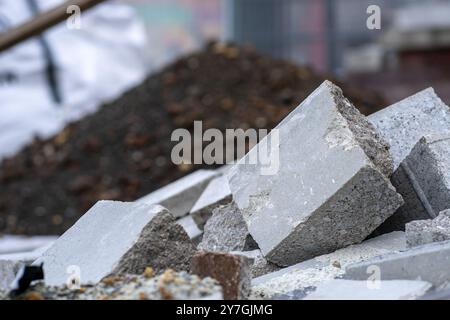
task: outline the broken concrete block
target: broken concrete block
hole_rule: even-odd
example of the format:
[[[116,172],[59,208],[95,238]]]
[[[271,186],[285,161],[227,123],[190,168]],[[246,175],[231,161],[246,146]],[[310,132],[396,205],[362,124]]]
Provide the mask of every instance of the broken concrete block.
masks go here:
[[[336,279],[321,284],[311,293],[306,296],[303,300],[414,300],[424,295],[432,286],[430,283],[423,281],[397,280],[387,281],[382,281],[372,285],[366,281],[342,280]]]
[[[450,135],[429,135],[421,138],[408,156],[403,161],[392,177],[392,182],[399,193],[403,196],[405,203],[398,211],[384,222],[377,230],[378,234],[395,230],[404,230],[405,224],[410,221],[434,218],[441,211],[447,209],[450,205]]]
[[[245,257],[241,255],[233,255],[225,253],[217,253],[200,251],[193,256],[191,267],[191,273],[195,274],[202,278],[209,277],[217,280],[222,285],[225,300],[238,300],[247,299],[250,293],[251,276],[250,271],[250,261]]]
[[[205,225],[207,221],[211,216],[214,209],[221,205],[229,203],[232,199],[231,192],[228,185],[228,179],[224,176],[220,176],[213,179],[208,185],[191,210],[190,214],[201,230],[203,230]]]
[[[341,90],[327,80],[317,89],[297,108],[283,120],[280,124],[229,171],[228,178],[234,200],[241,211],[250,233],[268,260],[281,266],[287,266],[362,241],[394,212],[403,202],[387,178],[392,172],[392,162],[386,145],[377,134],[375,129],[343,95]],[[254,153],[262,152],[269,141],[271,145],[269,155],[265,155],[278,170],[270,175],[263,171],[265,164],[253,164],[251,159],[257,159]]]
[[[434,242],[438,242],[450,240],[450,210],[445,210],[440,213],[437,217],[431,220],[419,220],[410,222],[406,224],[406,236],[407,246],[410,247],[420,246],[421,245]]]
[[[194,244],[194,245],[198,245],[201,241],[202,240],[203,232],[199,229],[192,216],[189,215],[184,217],[177,220],[177,223],[182,226]]]
[[[422,136],[435,133],[450,134],[450,108],[441,101],[432,88],[428,88],[393,105],[375,113],[368,117],[369,121],[376,127],[383,138],[389,143],[391,152],[394,162],[394,170],[396,170],[400,164],[406,157]]]
[[[150,205],[139,203],[129,203],[114,201],[99,201],[53,244],[35,264],[44,263],[45,280],[48,285],[63,285],[74,275],[78,276],[80,283],[96,283],[106,276],[113,274],[141,274],[147,266],[151,266],[156,272],[170,268],[177,270],[189,270],[190,259],[196,250],[182,226],[176,224],[174,217],[164,208],[158,205]]]
[[[138,203],[153,204],[158,204],[163,206],[169,210],[176,218],[182,217],[188,214],[191,209],[210,181],[219,174],[217,171],[211,170],[198,170],[162,188],[161,188],[146,196],[137,200]]]
[[[355,280],[367,280],[375,274],[379,280],[414,280],[418,279],[432,283],[436,288],[448,284],[450,280],[450,270],[448,267],[450,263],[450,241],[436,242],[413,248],[403,252],[382,255],[366,261],[349,265],[346,268],[345,278]]]
[[[226,205],[214,209],[213,214],[206,224],[202,240],[197,249],[208,251],[219,252],[242,251],[247,251],[257,249],[257,245],[249,233],[247,227],[237,206],[233,202]]]
[[[336,251],[332,253],[317,257],[263,276],[252,279],[252,299],[268,299],[291,293],[295,291],[303,292],[309,288],[318,286],[321,283],[344,275],[346,266],[353,263],[367,260],[376,256],[383,254],[395,252],[406,249],[405,238],[404,232],[393,232],[365,241],[360,244],[350,246]]]

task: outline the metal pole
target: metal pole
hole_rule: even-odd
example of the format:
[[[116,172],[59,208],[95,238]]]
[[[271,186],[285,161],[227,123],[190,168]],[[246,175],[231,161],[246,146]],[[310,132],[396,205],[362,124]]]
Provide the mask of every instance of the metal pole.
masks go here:
[[[22,42],[40,34],[50,28],[65,20],[69,17],[67,10],[68,7],[74,5],[78,6],[82,11],[87,10],[100,3],[107,1],[108,0],[70,0],[72,1],[67,1],[57,7],[39,15],[33,19],[0,35],[0,52],[8,49]]]

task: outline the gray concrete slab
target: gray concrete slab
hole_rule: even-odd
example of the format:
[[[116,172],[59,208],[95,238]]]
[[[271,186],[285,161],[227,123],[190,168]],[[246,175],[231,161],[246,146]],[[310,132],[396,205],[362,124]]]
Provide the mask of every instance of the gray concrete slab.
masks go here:
[[[141,274],[147,266],[151,266],[156,272],[170,268],[177,270],[189,270],[190,258],[194,253],[195,249],[184,229],[176,223],[174,217],[164,208],[158,205],[150,205],[139,203],[129,203],[114,201],[100,201],[95,205],[84,215],[51,246],[35,264],[44,263],[45,282],[49,285],[64,285],[75,273],[81,283],[96,283],[106,276],[113,274]]]
[[[366,261],[349,265],[346,267],[345,278],[355,280],[366,280],[374,276],[374,270],[376,270],[376,276],[381,280],[423,280],[431,283],[437,288],[448,285],[450,278],[450,270],[448,266],[450,265],[450,241],[432,243],[417,247],[412,248],[406,251],[379,256]]]
[[[385,143],[380,139],[375,129],[343,95],[341,90],[330,82],[325,82],[290,114],[267,136],[229,171],[228,178],[234,200],[241,211],[251,234],[268,260],[281,266],[288,266],[362,241],[401,206],[402,200],[386,177],[392,173],[392,162]],[[263,156],[264,151],[270,151],[266,156],[279,169],[271,174],[264,172],[265,164],[260,161],[253,165],[251,160]]]

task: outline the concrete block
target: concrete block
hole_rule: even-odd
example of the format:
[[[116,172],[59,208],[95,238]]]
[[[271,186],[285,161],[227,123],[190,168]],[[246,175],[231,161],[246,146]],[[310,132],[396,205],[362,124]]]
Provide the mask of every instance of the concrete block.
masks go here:
[[[164,187],[159,189],[148,195],[137,200],[138,203],[151,204],[158,204],[166,208],[177,218],[187,215],[210,181],[220,173],[213,170],[198,170]]]
[[[396,213],[389,218],[378,228],[377,232],[381,233],[388,232],[395,230],[404,230],[406,223],[415,220],[435,218],[440,211],[447,209],[450,205],[450,135],[428,135],[421,138],[408,156],[403,161],[392,177],[392,182],[399,193],[403,196],[405,203]]]
[[[224,205],[231,202],[232,198],[227,179],[225,176],[220,176],[213,179],[208,185],[197,201],[194,205],[190,212],[190,214],[201,230],[203,230],[205,225],[207,221],[211,216],[214,209],[221,205]]]
[[[199,251],[201,252],[196,253],[192,259],[191,272],[202,278],[209,277],[217,280],[222,285],[225,300],[238,300],[247,299],[250,293],[251,276],[250,271],[250,261],[245,257],[241,255],[234,255],[226,253],[218,253]]]
[[[435,133],[446,134],[450,134],[450,109],[436,94],[432,88],[428,88],[395,104],[384,109],[368,117],[369,121],[376,127],[383,138],[389,143],[391,152],[394,162],[394,170],[396,170],[400,164],[409,154],[420,138],[426,135]]]
[[[213,214],[206,224],[202,240],[197,249],[208,251],[216,252],[247,251],[258,248],[257,245],[249,233],[240,211],[237,207],[234,202],[214,209]]]
[[[392,173],[392,162],[386,145],[377,134],[375,129],[343,95],[341,90],[330,82],[326,81],[276,127],[275,136],[273,131],[255,147],[228,172],[228,179],[234,200],[241,211],[249,231],[268,260],[281,266],[288,266],[362,241],[403,203],[387,177]],[[272,143],[267,158],[278,164],[278,170],[272,174],[265,174],[263,170],[264,164],[252,164],[251,159],[259,158],[254,153],[262,152],[268,141]]]
[[[423,280],[431,283],[436,287],[444,286],[448,284],[450,280],[450,270],[448,266],[450,265],[450,241],[432,243],[410,249],[406,251],[384,255],[359,263],[351,264],[346,267],[345,278],[355,280],[367,280],[376,271],[380,280]]]
[[[372,286],[366,281],[341,280],[337,279],[321,284],[311,293],[306,296],[303,300],[414,300],[424,295],[432,286],[429,282],[422,281],[396,280],[388,281],[380,281],[376,287]]]
[[[183,228],[175,222],[174,217],[164,208],[158,205],[150,205],[139,203],[129,203],[114,201],[100,201],[95,205],[84,215],[49,248],[35,264],[44,263],[45,282],[49,285],[61,285],[67,282],[72,273],[77,273],[80,283],[96,283],[106,276],[113,274],[122,274],[126,273],[139,274],[143,272],[147,266],[151,266],[156,272],[170,268],[177,270],[189,270],[190,258],[195,253],[195,248]]]
[[[367,260],[376,256],[387,253],[398,252],[406,249],[405,237],[404,232],[393,232],[365,241],[360,244],[354,245],[338,250],[335,252],[321,256],[315,258],[253,279],[252,282],[252,293],[251,298],[256,299],[268,299],[291,293],[294,291],[303,292],[309,288],[318,286],[319,284],[344,275],[346,266],[353,263]]]
[[[438,242],[450,240],[450,210],[445,210],[440,213],[436,218],[429,220],[419,220],[410,222],[406,224],[406,236],[407,246],[410,247],[420,246],[421,245],[434,242]]]

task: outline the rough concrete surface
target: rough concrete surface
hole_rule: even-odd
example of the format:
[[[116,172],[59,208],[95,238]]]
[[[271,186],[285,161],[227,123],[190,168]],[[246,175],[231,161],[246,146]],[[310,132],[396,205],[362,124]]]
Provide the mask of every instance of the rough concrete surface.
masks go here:
[[[406,224],[406,238],[407,246],[410,247],[420,246],[421,245],[434,242],[438,242],[450,240],[450,209],[441,212],[436,218],[429,220],[423,220],[413,221]]]
[[[229,170],[228,179],[234,200],[241,211],[249,231],[268,260],[281,266],[288,266],[362,241],[403,203],[387,177],[392,171],[392,162],[386,144],[379,137],[374,128],[343,96],[341,90],[329,82],[325,82],[317,89],[276,127],[279,137],[277,142],[273,131],[234,166]],[[274,165],[279,158],[278,170],[272,174],[264,174],[264,163],[251,164],[251,159],[256,157],[254,153],[263,153],[267,144],[271,144],[269,157]]]
[[[425,135],[436,133],[446,134],[450,134],[450,109],[436,94],[432,88],[428,88],[395,104],[373,114],[368,117],[369,121],[376,127],[383,138],[389,143],[391,152],[394,162],[394,170],[396,170],[400,164],[408,155],[419,139]]]
[[[92,208],[71,228],[58,239],[35,263],[44,263],[45,282],[49,285],[61,285],[66,283],[74,272],[79,274],[79,280],[83,283],[96,283],[109,274],[117,274],[126,273],[141,274],[147,266],[153,267],[156,272],[169,268],[180,270],[189,270],[190,257],[194,254],[195,249],[190,239],[182,227],[176,223],[172,215],[164,208],[160,206],[135,203],[127,203],[115,201],[100,201]]]
[[[215,208],[213,214],[206,224],[202,240],[197,249],[216,252],[245,251],[256,249],[257,245],[252,238],[249,233],[240,211],[237,207],[234,202]]]

